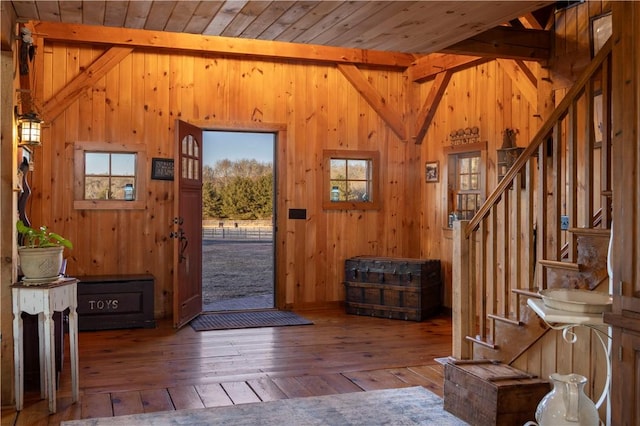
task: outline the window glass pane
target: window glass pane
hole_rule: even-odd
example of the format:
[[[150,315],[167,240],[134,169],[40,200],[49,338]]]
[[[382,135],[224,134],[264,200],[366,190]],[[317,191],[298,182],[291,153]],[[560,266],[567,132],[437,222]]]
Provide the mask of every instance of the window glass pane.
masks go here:
[[[461,175],[460,178],[460,185],[459,189],[462,190],[469,190],[470,188],[469,180],[470,176],[468,175]]]
[[[347,173],[347,164],[346,160],[342,159],[330,159],[330,180],[339,179],[346,179]]]
[[[125,193],[124,189],[126,184],[132,184],[134,187],[134,195],[135,193],[135,187],[133,178],[121,177],[111,177],[111,183],[110,187],[111,191],[111,199],[120,200],[125,200]]]
[[[347,166],[348,178],[351,180],[365,180],[367,177],[368,160],[347,160]]]
[[[85,175],[109,175],[109,153],[105,153],[85,152]]]
[[[477,174],[481,171],[479,170],[480,158],[478,157],[473,157],[470,159],[471,163],[471,173]]]
[[[349,201],[364,202],[369,201],[367,191],[367,187],[366,182],[362,181],[348,181],[348,191],[347,198]]]
[[[87,176],[85,179],[85,184],[84,199],[91,200],[105,200],[109,199],[109,177],[91,177]]]
[[[135,165],[136,155],[127,153],[121,154],[117,153],[113,153],[111,156],[111,174],[119,176],[135,176]]]
[[[124,183],[135,184],[135,172],[136,154],[129,153],[107,152],[85,152],[84,200],[124,200]]]
[[[184,178],[188,178],[188,168],[187,159],[186,157],[182,157],[181,161],[182,165],[181,170],[181,176]]]
[[[188,138],[188,142],[187,155],[192,156],[193,156],[193,139],[192,135],[189,135]]]
[[[459,162],[460,167],[459,169],[459,173],[463,174],[467,174],[470,172],[470,168],[469,159],[467,158],[461,158]]]
[[[470,195],[468,196],[467,197],[467,202],[466,209],[471,211],[475,211],[476,209],[476,198],[474,195]]]
[[[199,179],[199,160],[194,160],[194,179]]]
[[[186,137],[184,137],[181,142],[181,153],[184,155],[188,154],[187,153],[187,142],[188,138]]]
[[[468,189],[472,189],[475,190],[479,188],[478,185],[478,180],[479,176],[477,174],[473,174],[469,176],[470,180],[470,188]]]
[[[194,138],[194,149],[193,156],[197,158],[199,157],[199,148],[196,140]]]

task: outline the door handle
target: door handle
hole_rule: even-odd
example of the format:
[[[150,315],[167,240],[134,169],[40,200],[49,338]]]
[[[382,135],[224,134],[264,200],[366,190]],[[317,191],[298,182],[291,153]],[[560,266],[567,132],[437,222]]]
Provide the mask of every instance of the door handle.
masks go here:
[[[170,238],[175,238],[179,239],[179,263],[182,263],[186,258],[184,254],[188,246],[189,241],[183,229],[179,227],[178,231],[170,233]]]
[[[180,263],[187,258],[184,255],[184,254],[188,246],[189,241],[185,234],[181,231],[180,241],[179,260]]]

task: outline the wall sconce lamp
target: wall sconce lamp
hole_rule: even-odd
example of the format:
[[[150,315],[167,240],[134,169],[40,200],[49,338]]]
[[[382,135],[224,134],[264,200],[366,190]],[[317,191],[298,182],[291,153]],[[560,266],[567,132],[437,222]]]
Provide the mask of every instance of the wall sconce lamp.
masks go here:
[[[32,145],[37,146],[41,145],[41,127],[42,121],[37,114],[33,112],[19,115],[17,113],[19,142],[20,145]]]

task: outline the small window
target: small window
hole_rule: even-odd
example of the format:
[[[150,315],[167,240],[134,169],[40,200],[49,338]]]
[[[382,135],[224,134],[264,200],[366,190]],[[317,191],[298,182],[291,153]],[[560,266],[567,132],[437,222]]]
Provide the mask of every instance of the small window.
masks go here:
[[[97,142],[77,142],[75,146],[74,163],[74,209],[137,209],[144,208],[145,180],[144,172],[146,164],[146,156],[143,145],[137,144],[129,146]]]
[[[448,204],[448,226],[452,227],[452,220],[470,220],[481,207],[485,198],[486,143],[481,143],[462,145],[449,148],[447,172]]]
[[[136,158],[136,153],[95,152],[85,151],[84,156],[85,162],[84,185],[84,200],[122,200],[131,201],[136,199],[135,187],[137,189],[135,172]]]
[[[457,156],[456,167],[457,182],[456,189],[456,195],[454,211],[456,212],[458,219],[463,219],[467,220],[471,219],[480,207],[482,203],[482,196],[480,188],[480,157],[479,153],[471,153]]]
[[[323,208],[328,209],[346,210],[351,209],[379,209],[378,174],[379,153],[374,151],[342,151],[324,150],[324,183]]]

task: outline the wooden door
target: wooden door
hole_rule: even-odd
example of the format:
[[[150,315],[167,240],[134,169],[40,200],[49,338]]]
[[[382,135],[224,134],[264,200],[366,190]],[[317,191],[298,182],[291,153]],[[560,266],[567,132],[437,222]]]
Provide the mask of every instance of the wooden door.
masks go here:
[[[202,129],[176,119],[176,138],[174,176],[174,230],[172,234],[174,245],[173,315],[175,327],[181,327],[201,313],[202,309],[202,237],[201,233],[202,221]]]

